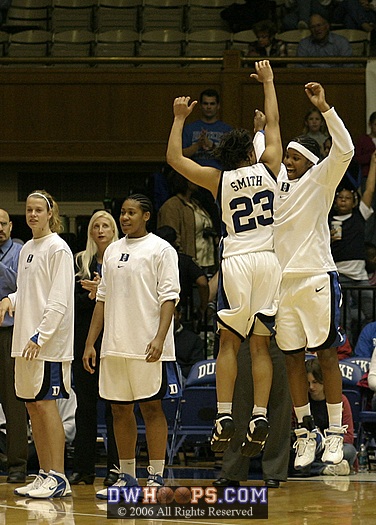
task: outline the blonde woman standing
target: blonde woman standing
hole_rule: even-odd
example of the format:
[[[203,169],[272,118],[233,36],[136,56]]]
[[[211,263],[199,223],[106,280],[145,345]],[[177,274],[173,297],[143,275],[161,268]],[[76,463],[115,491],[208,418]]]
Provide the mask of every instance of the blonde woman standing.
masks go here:
[[[44,190],[35,190],[26,199],[26,221],[32,232],[33,237],[23,247],[20,253],[17,283],[17,290],[0,302],[0,322],[1,324],[7,311],[12,317],[15,311],[14,333],[11,356],[15,358],[15,387],[17,397],[25,401],[31,422],[33,435],[40,467],[39,473],[31,483],[15,490],[16,495],[40,499],[72,495],[70,485],[64,473],[64,459],[65,437],[63,426],[56,404],[56,399],[69,397],[71,379],[71,362],[73,358],[74,286],[74,271],[73,258],[70,248],[58,234],[61,230],[61,224],[57,202]]]
[[[74,387],[77,397],[77,407],[75,415],[76,433],[74,445],[73,472],[69,479],[70,483],[74,485],[82,483],[87,484],[93,484],[95,477],[96,444],[97,434],[97,422],[98,384],[99,365],[96,368],[96,373],[91,375],[84,369],[82,360],[86,339],[95,305],[96,291],[102,275],[102,265],[104,252],[110,244],[118,239],[118,231],[116,222],[112,215],[104,210],[99,210],[92,215],[88,225],[86,249],[75,255],[76,269],[75,298],[75,320],[73,373]],[[113,430],[112,415],[110,405],[106,402],[107,445],[107,475],[105,479],[105,484],[111,484],[117,480],[117,476],[109,471],[114,465],[118,465],[117,450]],[[97,366],[99,364],[99,353],[101,341],[101,336],[97,339],[96,348],[98,352]]]

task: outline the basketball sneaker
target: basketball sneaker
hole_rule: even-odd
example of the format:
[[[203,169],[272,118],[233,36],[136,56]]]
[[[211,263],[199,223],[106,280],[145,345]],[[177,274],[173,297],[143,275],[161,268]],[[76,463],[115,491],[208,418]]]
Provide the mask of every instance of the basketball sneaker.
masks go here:
[[[147,469],[148,474],[147,483],[148,488],[149,486],[153,486],[160,487],[164,486],[164,482],[163,477],[158,474],[156,474],[154,469],[152,466],[148,466]]]
[[[40,487],[48,475],[43,469],[40,469],[38,474],[37,475],[33,475],[34,479],[34,480],[25,486],[20,487],[15,489],[14,492],[16,495],[21,496],[27,497],[27,496],[30,491]]]
[[[347,426],[338,427],[332,426],[324,431],[325,439],[325,444],[324,451],[322,457],[322,462],[327,463],[337,464],[341,462],[343,458],[343,441],[344,435],[347,430]]]
[[[241,454],[248,457],[252,457],[257,455],[263,450],[266,441],[269,434],[269,424],[267,418],[261,415],[252,416],[248,426],[248,429],[245,440],[241,447]]]
[[[221,452],[225,451],[228,447],[229,443],[235,432],[235,425],[231,414],[217,414],[214,429],[213,428],[210,444],[211,442],[211,449],[216,452]]]
[[[127,474],[123,473],[119,473],[119,477],[117,481],[109,488],[116,487],[134,487],[140,489],[139,496],[142,496],[142,492],[141,488],[138,483],[137,479]],[[107,487],[95,493],[98,499],[107,500],[108,498],[108,488]]]
[[[58,473],[52,470],[50,470],[47,477],[44,479],[42,484],[38,488],[34,488],[27,493],[27,496],[34,499],[44,499],[56,497],[60,497],[71,496],[72,493],[69,482],[65,475],[61,473]]]
[[[323,475],[338,476],[346,476],[350,474],[350,468],[349,464],[347,460],[343,459],[340,463],[336,464],[332,464],[325,466],[325,467],[322,473]]]
[[[293,446],[296,452],[294,464],[294,469],[301,469],[311,464],[314,460],[317,454],[322,452],[324,439],[320,431],[315,427],[313,417],[311,416],[304,416],[301,426],[294,431],[297,438]]]

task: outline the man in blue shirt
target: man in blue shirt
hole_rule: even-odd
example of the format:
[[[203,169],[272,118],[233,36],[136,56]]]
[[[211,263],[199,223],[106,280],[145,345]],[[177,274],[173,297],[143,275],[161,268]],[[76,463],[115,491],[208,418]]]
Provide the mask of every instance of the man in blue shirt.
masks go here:
[[[297,56],[302,57],[348,57],[352,56],[352,49],[348,40],[344,37],[330,31],[330,25],[328,21],[317,13],[310,17],[309,26],[312,35],[302,39],[299,43],[297,50]],[[345,64],[325,63],[316,64],[310,63],[308,64],[298,64],[303,67],[335,67],[344,66]],[[353,64],[346,64],[349,68]]]
[[[6,447],[8,474],[7,483],[24,483],[26,478],[28,448],[26,408],[23,402],[19,401],[16,397],[14,385],[14,358],[11,358],[11,351],[13,327],[13,318],[6,314],[4,321],[0,328],[0,399],[6,419]],[[18,266],[18,260],[22,245],[11,240],[12,223],[6,210],[0,208],[0,299],[15,291]]]
[[[370,322],[363,328],[358,338],[354,351],[354,355],[357,357],[362,357],[371,358],[373,354],[376,349],[376,322]]]
[[[219,119],[220,101],[219,95],[217,91],[213,89],[207,89],[201,93],[199,101],[201,112],[201,118],[189,124],[184,127],[182,139],[183,143],[183,154],[203,166],[210,166],[221,170],[221,165],[213,154],[223,135],[232,129],[232,127]]]
[[[184,126],[182,137],[183,155],[190,158],[202,166],[208,166],[216,168],[220,170],[222,168],[219,162],[213,154],[224,134],[230,131],[232,127],[219,119],[220,103],[220,98],[218,92],[214,89],[206,89],[200,94],[199,103],[201,111],[201,118]],[[203,205],[210,215],[216,230],[220,234],[220,224],[218,210],[210,193],[203,188],[199,188],[200,200]]]

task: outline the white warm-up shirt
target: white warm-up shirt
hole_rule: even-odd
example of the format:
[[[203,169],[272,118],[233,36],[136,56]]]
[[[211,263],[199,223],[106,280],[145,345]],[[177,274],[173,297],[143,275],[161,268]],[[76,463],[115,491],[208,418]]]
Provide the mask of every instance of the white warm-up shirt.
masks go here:
[[[15,316],[12,346],[12,357],[22,356],[22,352],[29,339],[38,334],[37,342],[41,347],[38,359],[55,362],[73,360],[74,295],[74,264],[71,250],[64,240],[55,232],[44,237],[28,241],[22,248],[19,258],[17,284],[17,290],[8,296],[15,311]]]
[[[119,356],[144,360],[146,347],[154,339],[159,326],[161,305],[168,300],[178,301],[180,291],[178,265],[178,259],[176,251],[169,243],[150,232],[145,237],[135,238],[125,237],[109,245],[104,254],[102,270],[102,278],[97,291],[97,301],[104,301],[104,331],[101,350],[101,359],[105,356]],[[172,321],[165,339],[163,352],[160,360],[165,361],[175,360],[175,354]]]
[[[286,171],[280,172],[278,179],[278,192],[275,197],[274,226],[274,247],[284,276],[307,275],[316,275],[337,270],[330,249],[330,232],[328,222],[328,214],[332,205],[336,189],[344,174],[352,158],[354,149],[350,134],[333,108],[323,113],[329,132],[332,137],[332,145],[328,157],[318,164],[313,166],[300,178],[296,180],[288,180]]]

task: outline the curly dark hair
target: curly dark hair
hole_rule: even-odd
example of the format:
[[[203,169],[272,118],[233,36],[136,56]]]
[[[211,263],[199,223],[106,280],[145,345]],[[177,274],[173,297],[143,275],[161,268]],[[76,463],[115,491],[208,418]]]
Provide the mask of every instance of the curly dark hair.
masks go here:
[[[252,134],[247,129],[234,129],[223,135],[219,144],[214,153],[215,157],[219,160],[224,170],[233,170],[239,168],[242,163],[247,161],[254,148],[253,149]]]
[[[320,147],[319,143],[314,139],[306,135],[301,135],[292,139],[292,141],[296,142],[307,148],[308,150],[314,154],[319,158],[321,158],[321,154]]]

